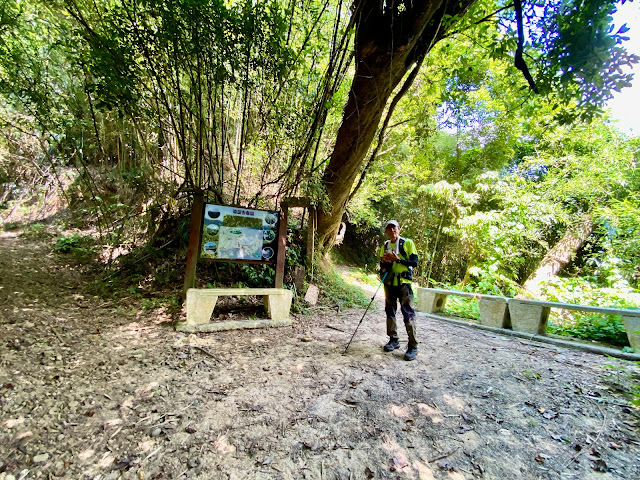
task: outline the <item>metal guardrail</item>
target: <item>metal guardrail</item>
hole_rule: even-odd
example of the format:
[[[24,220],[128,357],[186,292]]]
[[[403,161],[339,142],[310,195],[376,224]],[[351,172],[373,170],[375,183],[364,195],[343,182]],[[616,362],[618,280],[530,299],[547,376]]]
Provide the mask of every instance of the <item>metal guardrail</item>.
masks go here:
[[[452,295],[477,299],[481,316],[480,323],[493,328],[509,329],[528,334],[545,336],[549,316],[551,308],[581,311],[622,316],[623,321],[629,342],[634,351],[640,352],[640,310],[634,310],[592,306],[535,300],[511,298],[451,290],[417,287],[418,311],[425,313],[436,313],[442,311],[446,303],[447,296]]]

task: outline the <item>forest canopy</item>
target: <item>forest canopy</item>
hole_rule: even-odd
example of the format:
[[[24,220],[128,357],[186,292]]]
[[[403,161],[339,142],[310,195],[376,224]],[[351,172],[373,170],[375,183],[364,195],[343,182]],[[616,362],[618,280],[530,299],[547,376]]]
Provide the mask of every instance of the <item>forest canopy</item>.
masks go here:
[[[598,0],[535,2],[475,0],[434,2],[395,2],[322,0],[296,1],[113,0],[98,2],[82,0],[2,0],[0,7],[0,199],[7,216],[18,197],[61,189],[76,222],[90,222],[109,245],[139,245],[169,231],[162,226],[187,213],[191,195],[202,191],[210,202],[274,210],[286,196],[304,196],[319,206],[318,241],[323,252],[331,249],[339,223],[348,221],[351,240],[364,237],[376,242],[381,220],[396,217],[421,251],[418,280],[468,284],[486,291],[515,293],[534,272],[552,248],[582,228],[585,238],[568,251],[568,266],[605,284],[638,284],[640,207],[637,140],[626,137],[603,117],[603,108],[614,92],[630,85],[638,58],[624,49],[628,27],[612,23],[618,2]]]

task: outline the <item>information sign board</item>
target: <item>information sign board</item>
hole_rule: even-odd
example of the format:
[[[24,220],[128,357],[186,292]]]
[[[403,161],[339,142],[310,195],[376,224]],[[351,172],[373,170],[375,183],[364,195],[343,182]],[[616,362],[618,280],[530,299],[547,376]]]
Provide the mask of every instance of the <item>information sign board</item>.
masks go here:
[[[204,259],[231,261],[246,261],[275,263],[276,259],[278,224],[279,218],[277,212],[248,209],[210,204],[205,204],[200,256]]]

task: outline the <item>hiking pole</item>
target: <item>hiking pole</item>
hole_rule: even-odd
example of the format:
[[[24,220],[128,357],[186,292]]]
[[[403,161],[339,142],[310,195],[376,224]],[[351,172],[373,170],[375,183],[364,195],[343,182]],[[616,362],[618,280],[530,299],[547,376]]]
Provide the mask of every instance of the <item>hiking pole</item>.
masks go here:
[[[343,354],[346,354],[349,347],[360,325],[364,319],[379,290],[380,287],[383,283],[388,273],[386,271],[379,285],[371,299],[371,300],[364,313],[349,342],[347,345]]]

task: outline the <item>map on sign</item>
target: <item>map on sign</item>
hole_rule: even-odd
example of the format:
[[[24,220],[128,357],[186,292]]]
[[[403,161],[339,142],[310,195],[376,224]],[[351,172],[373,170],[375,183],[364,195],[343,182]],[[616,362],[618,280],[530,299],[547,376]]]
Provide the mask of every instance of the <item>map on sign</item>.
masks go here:
[[[277,212],[258,210],[253,210],[234,207],[206,204],[204,210],[204,220],[201,250],[201,257],[210,259],[229,260],[262,261],[275,262],[275,258],[278,217]]]

